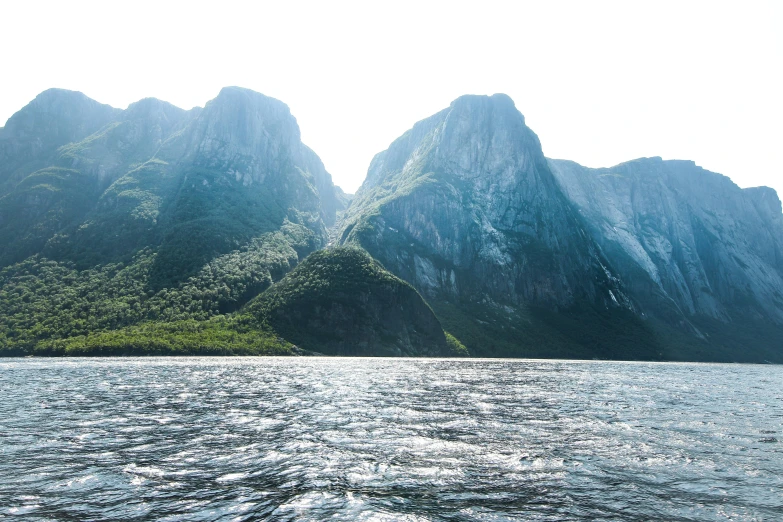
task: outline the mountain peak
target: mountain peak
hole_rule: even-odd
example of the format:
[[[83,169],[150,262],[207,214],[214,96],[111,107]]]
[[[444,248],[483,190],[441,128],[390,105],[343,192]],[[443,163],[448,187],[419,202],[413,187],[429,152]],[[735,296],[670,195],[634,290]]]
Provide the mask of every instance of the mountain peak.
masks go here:
[[[168,102],[151,97],[147,97],[130,104],[123,113],[124,119],[130,119],[146,117],[155,113],[171,113],[184,114],[186,111]]]
[[[769,219],[773,219],[777,217],[779,222],[780,217],[783,212],[783,206],[775,189],[765,186],[753,187],[743,189],[743,193],[751,198],[752,201],[763,215]]]
[[[289,108],[285,103],[279,100],[250,89],[234,86],[228,86],[221,89],[217,97],[207,104],[228,104],[241,106],[247,109],[274,111],[286,116],[293,118]]]
[[[479,95],[469,94],[461,96],[452,101],[451,105],[452,107],[469,105],[477,106],[483,104],[487,104],[500,107],[502,106],[516,108],[513,99],[505,93],[496,93],[491,95]]]
[[[79,92],[62,89],[48,89],[40,94],[28,104],[9,118],[0,135],[0,162],[22,162],[50,154],[60,146],[83,139],[114,120],[123,111],[100,103]]]
[[[252,184],[261,185],[273,178],[280,180],[289,175],[299,176],[303,172],[310,176],[321,198],[324,223],[330,225],[334,222],[337,203],[331,178],[318,157],[301,142],[301,133],[295,117],[285,103],[252,90],[238,87],[224,87],[217,97],[207,103],[190,124],[186,136],[185,155],[192,155],[195,163],[223,172],[229,178],[248,186]]]
[[[24,138],[34,134],[52,134],[59,131],[60,124],[73,127],[83,127],[95,130],[106,123],[121,111],[110,106],[102,104],[88,97],[81,92],[62,89],[53,88],[44,91],[18,112],[11,116],[6,124],[4,134],[6,138],[14,137]]]
[[[207,124],[207,134],[221,141],[234,143],[242,148],[255,147],[269,140],[270,136],[292,148],[300,141],[300,130],[294,117],[285,103],[252,90],[238,87],[224,87],[216,98],[206,104],[201,117]]]
[[[457,112],[465,114],[466,117],[475,118],[478,116],[477,122],[482,121],[481,114],[507,115],[514,119],[520,119],[524,125],[524,116],[518,111],[512,98],[505,94],[501,93],[497,93],[492,95],[463,95],[453,101],[450,105],[451,112]]]
[[[219,91],[218,97],[233,96],[245,96],[268,99],[277,101],[282,104],[284,103],[280,101],[248,88],[237,86],[225,86]]]
[[[65,99],[74,100],[78,99],[94,101],[90,98],[80,91],[60,88],[50,88],[43,91],[36,96],[35,100],[40,100]]]
[[[449,170],[467,178],[485,177],[510,182],[515,173],[528,171],[531,165],[540,165],[545,169],[545,162],[539,140],[533,131],[527,127],[524,116],[517,110],[512,99],[503,93],[490,96],[467,95],[456,99],[447,110],[442,123],[442,130],[438,137],[437,154],[440,164],[449,166]]]
[[[363,188],[367,189],[380,183],[391,173],[402,170],[407,165],[420,165],[419,162],[409,162],[410,157],[429,158],[429,168],[442,167],[464,178],[509,178],[508,173],[522,171],[534,164],[546,168],[545,161],[538,138],[526,125],[524,116],[517,109],[512,99],[506,94],[499,93],[491,95],[463,95],[456,99],[445,109],[417,123],[408,131],[392,143],[387,150],[375,156],[371,164]]]

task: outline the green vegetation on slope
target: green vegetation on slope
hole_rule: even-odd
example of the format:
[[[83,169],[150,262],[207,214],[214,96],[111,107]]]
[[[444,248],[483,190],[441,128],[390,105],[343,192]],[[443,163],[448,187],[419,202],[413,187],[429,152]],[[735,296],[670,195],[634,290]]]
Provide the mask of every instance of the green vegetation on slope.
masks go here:
[[[363,250],[343,247],[314,252],[281,281],[273,286],[248,306],[246,310],[287,339],[308,350],[344,355],[466,355],[465,347],[452,337],[447,340],[441,326],[429,307],[412,287],[383,268]]]
[[[412,287],[384,269],[363,250],[348,247],[330,249],[319,251],[310,256],[272,290],[251,306],[251,310],[259,309],[267,312],[273,309],[287,308],[299,299],[306,299],[326,306],[337,295],[349,300],[358,292],[363,292],[386,285],[405,285],[413,291]]]
[[[451,353],[450,355],[461,357],[469,357],[470,353],[466,346],[455,337],[455,336],[448,332],[444,332],[446,337],[447,344]]]
[[[32,173],[24,179],[8,194],[0,198],[0,267],[23,259],[40,251],[44,246],[46,241],[62,229],[74,225],[83,219],[98,196],[97,187],[90,178],[77,170],[51,167]]]
[[[0,354],[48,353],[73,354],[97,353],[281,353],[289,349],[268,328],[239,314],[244,305],[286,274],[299,261],[328,241],[324,222],[333,222],[335,209],[322,203],[334,199],[332,180],[315,155],[300,142],[297,124],[284,104],[250,91],[227,89],[203,110],[185,111],[154,99],[143,100],[122,111],[102,106],[78,93],[46,92],[12,118],[0,144],[0,334]]]
[[[156,254],[148,251],[138,254],[129,265],[113,264],[80,271],[68,264],[35,257],[0,271],[0,355],[287,355],[300,353],[302,349],[320,353],[355,355],[469,355],[467,349],[454,336],[444,333],[434,314],[414,289],[385,270],[365,252],[351,247],[319,251],[307,257],[293,272],[271,287],[272,279],[281,277],[299,260],[295,247],[306,245],[310,231],[288,222],[279,233],[264,235],[245,248],[217,258],[177,288],[152,291],[147,283]],[[267,289],[245,308],[243,303]]]
[[[704,317],[692,318],[693,325],[706,336],[702,339],[654,318],[641,319],[629,310],[599,310],[576,306],[566,310],[526,309],[522,310],[485,304],[456,303],[434,300],[429,302],[444,328],[459,336],[473,355],[490,357],[554,358],[726,362],[764,362],[783,363],[783,335],[778,327],[753,319],[731,324]]]
[[[665,355],[652,327],[625,309],[597,310],[591,307],[574,307],[556,312],[539,308],[535,309],[521,309],[484,303],[452,303],[445,301],[431,301],[431,305],[445,329],[457,335],[473,355],[491,357],[560,358],[634,360],[663,360]]]
[[[0,271],[0,353],[33,353],[39,349],[52,346],[52,341],[107,333],[143,323],[155,322],[184,324],[188,321],[205,321],[217,316],[237,310],[290,270],[299,260],[299,251],[306,252],[313,240],[313,231],[287,221],[279,232],[267,234],[253,240],[246,246],[212,260],[198,272],[176,287],[154,290],[150,285],[150,276],[157,254],[149,250],[140,251],[127,265],[120,263],[104,265],[85,270],[77,270],[72,263],[61,263],[35,256]],[[149,330],[131,330],[122,332],[122,340],[137,334],[143,338]],[[208,330],[231,329],[226,323],[216,323]],[[104,335],[98,339],[112,339],[111,335]]]
[[[205,321],[187,320],[168,322],[150,322],[117,330],[101,331],[64,339],[55,339],[39,342],[30,353],[34,355],[67,356],[187,355],[291,355],[295,353],[290,344],[269,330],[243,316],[218,316]]]

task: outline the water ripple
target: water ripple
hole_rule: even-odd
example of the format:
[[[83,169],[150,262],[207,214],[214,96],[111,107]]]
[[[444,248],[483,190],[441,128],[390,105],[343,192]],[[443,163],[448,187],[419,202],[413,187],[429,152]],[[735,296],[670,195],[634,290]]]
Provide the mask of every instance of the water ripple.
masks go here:
[[[783,520],[783,368],[775,366],[585,362],[565,361],[236,358],[149,358],[56,360],[7,359],[0,362],[0,518],[39,520],[364,520],[368,521],[547,520]]]

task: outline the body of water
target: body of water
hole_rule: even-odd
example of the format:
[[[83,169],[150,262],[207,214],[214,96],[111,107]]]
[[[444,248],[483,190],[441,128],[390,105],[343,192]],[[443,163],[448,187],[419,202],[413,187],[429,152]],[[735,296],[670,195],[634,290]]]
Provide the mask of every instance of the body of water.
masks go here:
[[[305,358],[121,358],[115,359],[0,359],[0,518],[40,520],[379,520],[439,521],[566,520],[783,520],[783,366],[556,361]]]

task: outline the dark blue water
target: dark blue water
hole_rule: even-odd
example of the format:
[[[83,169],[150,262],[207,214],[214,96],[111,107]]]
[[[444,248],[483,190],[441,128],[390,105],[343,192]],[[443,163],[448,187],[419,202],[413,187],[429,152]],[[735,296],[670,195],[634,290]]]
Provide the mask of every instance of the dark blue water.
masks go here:
[[[42,520],[522,520],[783,520],[783,366],[484,360],[415,360],[319,358],[149,358],[145,359],[0,359],[0,518]]]

